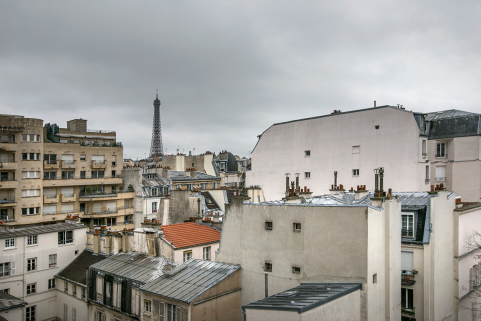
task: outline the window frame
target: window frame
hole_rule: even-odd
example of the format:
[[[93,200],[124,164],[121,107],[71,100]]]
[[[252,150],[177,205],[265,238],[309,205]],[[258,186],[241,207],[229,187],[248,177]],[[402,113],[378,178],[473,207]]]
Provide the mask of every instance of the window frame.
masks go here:
[[[35,294],[36,292],[36,282],[32,283],[26,285],[27,289],[26,294],[28,295]]]
[[[51,278],[53,279],[48,279],[48,290],[53,289],[57,288],[56,287],[56,285],[55,278]]]
[[[5,239],[4,248],[5,249],[15,249],[16,247],[16,238],[8,238],[10,239]]]
[[[35,306],[30,306],[25,309],[25,320],[28,321],[35,321],[36,319],[36,315],[35,317],[36,311],[36,306],[34,305]]]
[[[34,258],[28,258],[27,261],[27,271],[36,271],[37,269],[37,259],[36,257]]]
[[[12,262],[2,262],[4,263],[0,263],[0,277],[12,276],[11,275],[13,274],[11,273],[12,267]]]
[[[310,157],[311,155],[311,150],[305,150],[305,157]]]
[[[293,231],[299,233],[301,232],[301,223],[298,223],[294,222],[293,225]]]
[[[152,312],[152,302],[149,300],[144,299],[144,313],[146,313],[151,314]]]
[[[57,254],[50,254],[49,257],[49,268],[56,267],[57,265]],[[52,262],[53,260],[53,264]]]
[[[304,172],[305,176],[304,178],[306,179],[310,179],[311,177],[311,172]]]
[[[292,273],[297,274],[301,274],[301,268],[296,266],[293,266],[292,269]]]
[[[74,235],[73,230],[65,230],[67,231],[62,231],[58,232],[58,245],[61,245],[74,244]],[[71,233],[71,239],[67,239],[67,233]],[[60,237],[62,233],[62,240]]]
[[[183,263],[185,263],[187,261],[192,258],[192,250],[186,250],[188,251],[183,251]],[[186,258],[187,256],[187,260]]]
[[[38,245],[38,235],[29,235],[27,238],[27,245]]]
[[[267,272],[272,272],[273,270],[273,264],[269,262],[265,262],[264,267],[264,271]]]
[[[273,222],[271,221],[266,221],[265,224],[265,230],[273,230]]]
[[[436,158],[446,158],[447,156],[447,146],[446,142],[437,142],[436,145]]]
[[[206,246],[208,247],[203,247],[203,260],[210,261],[211,259],[211,246]]]
[[[358,169],[352,169],[352,176],[355,177],[359,177],[360,170]]]
[[[402,286],[401,291],[401,308],[403,308],[407,310],[412,311],[414,310],[414,293],[413,289],[407,288],[403,288]],[[409,292],[411,292],[411,302],[408,301],[410,301],[409,298]],[[411,303],[410,306],[405,306],[410,304]],[[404,291],[404,295],[403,293]],[[404,307],[403,305],[404,303]]]
[[[414,220],[415,222],[415,217],[414,213],[410,212],[403,212],[401,213],[402,219],[401,224],[402,230],[401,237],[404,238],[409,238],[414,239],[415,237],[415,227]],[[412,226],[411,234],[410,232],[409,234],[410,227],[409,229],[409,224],[410,222]],[[406,217],[407,218],[406,223],[406,227],[405,229],[404,221],[404,217]],[[405,236],[403,232],[405,230],[407,231]]]

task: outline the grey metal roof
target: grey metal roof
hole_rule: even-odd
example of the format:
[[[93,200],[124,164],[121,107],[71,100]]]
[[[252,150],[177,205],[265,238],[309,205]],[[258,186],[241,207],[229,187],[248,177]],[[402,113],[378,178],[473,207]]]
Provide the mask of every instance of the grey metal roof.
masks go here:
[[[157,279],[142,286],[141,290],[164,297],[183,302],[190,303],[203,293],[216,285],[228,276],[239,270],[241,266],[237,265],[195,259],[191,259]]]
[[[13,296],[2,291],[0,291],[0,311],[2,311],[20,307],[27,305],[27,302]]]
[[[90,266],[95,264],[107,258],[109,256],[100,254],[94,254],[91,250],[84,249],[79,255],[64,268],[59,272],[55,276],[72,281],[76,283],[81,284],[86,286],[86,271]]]
[[[38,226],[25,228],[15,229],[11,229],[0,231],[0,239],[12,238],[17,237],[50,233],[63,231],[76,229],[87,228],[86,226],[69,223],[58,223],[56,224]]]
[[[212,176],[202,172],[196,171],[196,177],[191,177],[186,175],[186,172],[182,171],[172,171],[170,172],[171,176],[171,180],[174,181],[184,181],[193,180],[191,181],[198,180],[220,180],[220,177]]]
[[[94,269],[118,276],[131,279],[135,281],[146,283],[159,277],[173,268],[178,265],[161,256],[159,257],[155,257],[142,253],[128,252],[126,253],[120,253],[109,257],[91,266]]]
[[[458,110],[453,109],[451,110],[442,111],[436,112],[426,113],[425,115],[425,119],[426,121],[430,121],[444,119],[460,117],[464,117],[468,116],[477,115],[479,116],[479,114],[475,114],[475,113]]]
[[[243,306],[243,310],[248,309],[279,310],[297,312],[300,314],[344,296],[357,290],[361,290],[363,286],[359,283],[306,283],[299,286],[277,294]]]
[[[474,113],[457,110],[445,110],[447,111],[436,112],[425,114],[426,127],[428,136],[428,139],[439,139],[457,137],[472,136],[481,135],[481,115]]]

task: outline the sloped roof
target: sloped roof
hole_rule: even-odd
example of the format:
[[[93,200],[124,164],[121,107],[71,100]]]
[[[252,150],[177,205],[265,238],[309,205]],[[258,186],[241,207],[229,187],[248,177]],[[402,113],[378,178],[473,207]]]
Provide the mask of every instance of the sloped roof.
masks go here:
[[[55,276],[72,281],[76,283],[81,284],[86,286],[86,272],[89,267],[107,258],[109,256],[100,254],[95,254],[91,251],[84,249],[74,260],[58,273]]]
[[[220,242],[221,233],[216,229],[205,224],[197,224],[194,222],[186,222],[186,223],[163,225],[161,227],[163,234],[162,238],[171,244],[176,249],[196,246],[209,243]]]
[[[2,311],[20,307],[27,305],[27,302],[13,296],[2,291],[0,291],[0,311]]]
[[[25,228],[13,229],[4,230],[0,231],[0,239],[12,238],[17,237],[33,235],[43,234],[64,231],[76,229],[87,228],[86,226],[69,223],[59,223],[55,224],[39,226]]]
[[[300,314],[344,296],[362,288],[362,283],[306,283],[299,286],[279,293],[249,304],[243,306],[242,309],[280,310],[287,311],[297,312]]]
[[[455,137],[474,136],[481,135],[481,115],[474,113],[457,110],[448,110],[444,111],[436,112],[425,114],[425,119],[428,124],[428,139],[438,139]]]
[[[216,285],[227,277],[240,269],[240,265],[235,265],[201,260],[197,259],[191,259],[157,279],[142,286],[141,290],[175,300],[190,303],[200,295]]]
[[[91,268],[111,274],[144,283],[154,280],[163,274],[169,271],[177,265],[166,258],[161,256],[159,257],[153,257],[143,253],[126,252],[128,253],[120,253],[109,257],[91,266]]]
[[[201,194],[205,199],[205,204],[208,210],[216,209],[220,209],[219,205],[217,203],[210,193],[208,191],[205,191],[201,192]]]
[[[219,177],[213,176],[202,172],[196,171],[196,177],[191,177],[186,175],[186,172],[182,171],[171,171],[171,180],[174,181],[188,181],[192,180],[193,181],[198,180],[196,181],[203,180],[218,180],[222,179]]]

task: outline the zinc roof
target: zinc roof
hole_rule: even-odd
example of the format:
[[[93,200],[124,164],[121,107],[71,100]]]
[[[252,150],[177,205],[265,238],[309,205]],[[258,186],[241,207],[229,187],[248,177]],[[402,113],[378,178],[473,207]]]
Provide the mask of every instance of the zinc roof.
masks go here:
[[[170,243],[175,249],[190,247],[213,242],[220,242],[221,233],[216,229],[205,224],[198,224],[194,222],[186,222],[186,223],[163,225],[161,227],[163,234],[162,238]]]
[[[159,278],[142,286],[141,290],[175,300],[190,303],[196,298],[223,280],[227,277],[240,269],[240,265],[235,265],[195,259],[191,259],[186,262],[178,266],[170,272],[166,273]]]
[[[0,231],[0,239],[12,238],[33,235],[43,234],[63,231],[76,229],[87,228],[86,226],[69,223],[58,223],[56,224],[46,225],[16,229],[12,229],[4,230]]]
[[[196,172],[196,177],[191,177],[186,175],[186,172],[182,171],[171,171],[171,180],[174,181],[178,181],[199,180],[220,180],[220,177],[209,175],[205,173],[197,171]]]
[[[56,275],[58,277],[72,281],[76,283],[86,285],[86,271],[90,266],[95,264],[107,258],[109,256],[100,254],[95,254],[91,251],[84,249],[78,256]]]
[[[143,253],[128,252],[126,253],[120,253],[109,257],[91,266],[91,268],[107,273],[134,280],[139,282],[146,283],[155,279],[169,271],[177,265],[166,258],[161,256],[159,257],[153,257]]]
[[[22,307],[28,304],[24,301],[2,291],[0,291],[0,311],[8,310],[13,308]]]
[[[307,311],[332,301],[362,288],[361,283],[306,283],[299,286],[277,294],[243,306],[242,310],[249,309],[280,310],[297,312],[300,314]]]

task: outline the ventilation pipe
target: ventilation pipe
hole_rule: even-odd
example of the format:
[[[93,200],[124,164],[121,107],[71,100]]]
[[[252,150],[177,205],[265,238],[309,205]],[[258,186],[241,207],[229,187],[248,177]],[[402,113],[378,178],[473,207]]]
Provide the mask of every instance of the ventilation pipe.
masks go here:
[[[298,173],[295,174],[296,178],[296,193],[299,193],[300,192],[299,185],[299,178],[300,174]]]
[[[337,171],[334,171],[334,189],[337,189]]]
[[[374,108],[376,108],[376,101],[374,101]]]
[[[285,174],[286,178],[286,197],[290,196],[289,195],[289,179],[290,173],[287,173]]]

